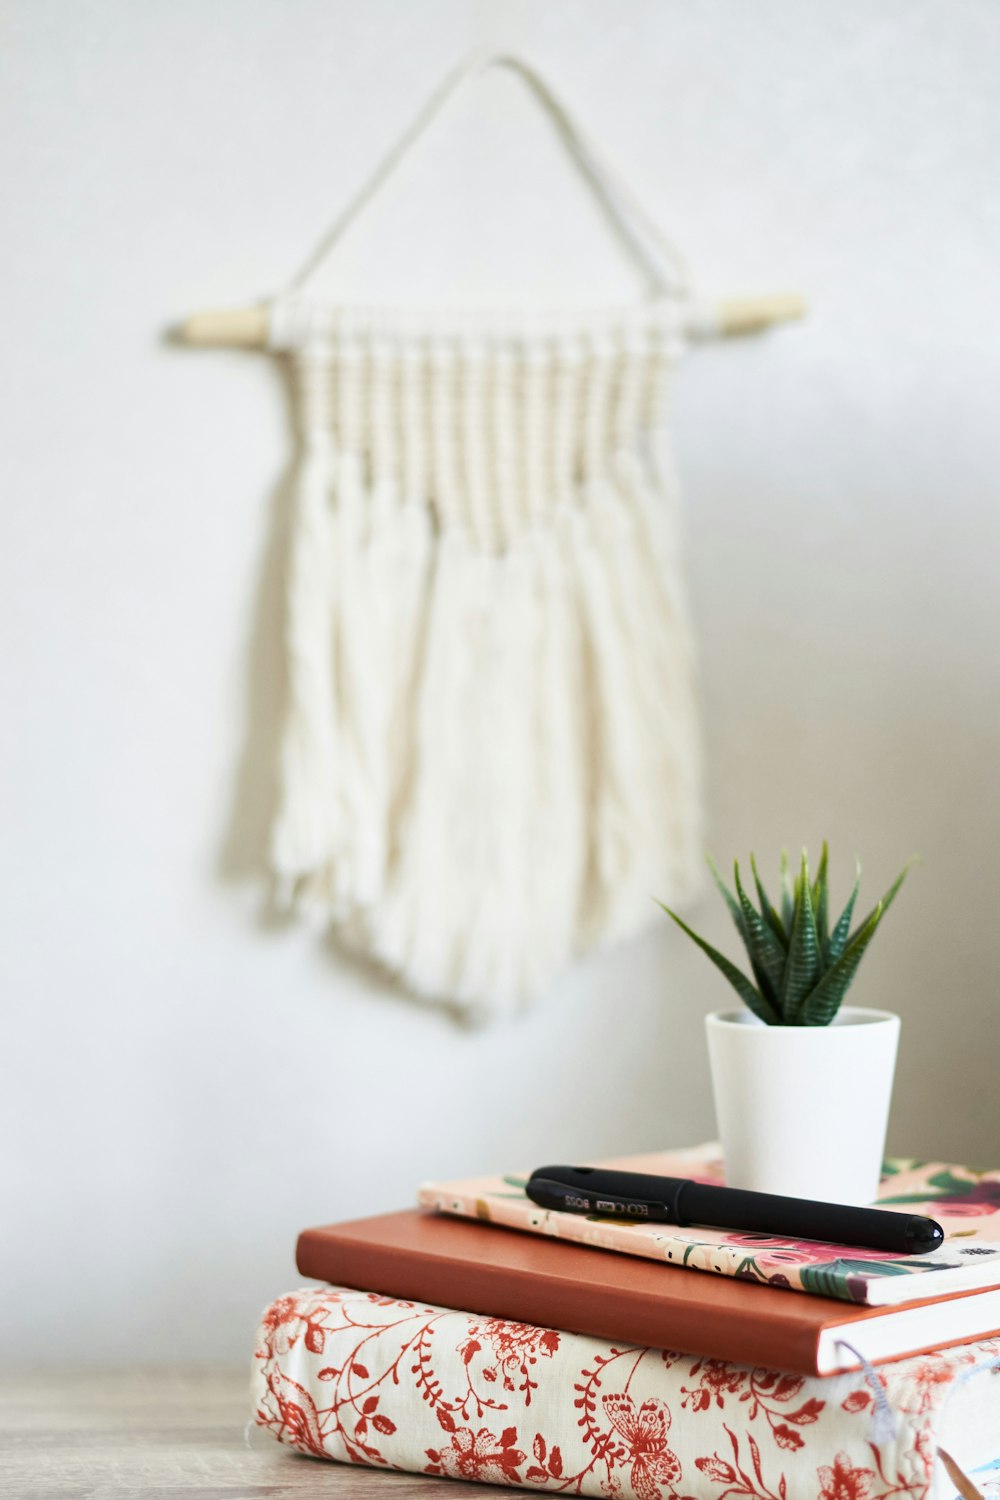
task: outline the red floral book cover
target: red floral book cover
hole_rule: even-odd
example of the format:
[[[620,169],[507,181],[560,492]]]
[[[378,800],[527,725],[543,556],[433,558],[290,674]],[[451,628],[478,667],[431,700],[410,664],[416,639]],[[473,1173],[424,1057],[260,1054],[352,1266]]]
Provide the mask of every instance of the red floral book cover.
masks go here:
[[[940,1221],[947,1237],[941,1250],[929,1255],[892,1257],[878,1251],[721,1230],[623,1222],[595,1215],[578,1215],[538,1208],[524,1194],[529,1172],[457,1181],[425,1183],[418,1193],[419,1203],[427,1208],[722,1275],[735,1276],[869,1306],[885,1306],[1000,1284],[1000,1171],[978,1172],[968,1168],[893,1158],[885,1163],[878,1202],[884,1208],[926,1214]],[[724,1169],[718,1145],[710,1145],[618,1159],[599,1164],[708,1182],[724,1184]]]
[[[898,1361],[871,1374],[807,1377],[602,1340],[360,1292],[323,1286],[279,1298],[264,1314],[257,1337],[253,1376],[254,1419],[275,1437],[306,1454],[369,1466],[535,1489],[555,1494],[672,1500],[924,1500],[956,1493],[937,1451],[943,1447],[965,1472],[991,1461],[1000,1445],[1000,1339]]]

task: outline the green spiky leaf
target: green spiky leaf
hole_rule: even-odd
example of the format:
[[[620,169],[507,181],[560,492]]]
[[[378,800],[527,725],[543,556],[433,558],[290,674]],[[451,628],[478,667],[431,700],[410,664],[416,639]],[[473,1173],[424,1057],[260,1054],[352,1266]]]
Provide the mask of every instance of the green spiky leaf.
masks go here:
[[[915,860],[911,857],[878,905],[883,915],[889,909]],[[869,913],[863,922],[859,923],[855,936],[864,929],[874,914],[874,911]]]
[[[746,932],[740,906],[724,882],[712,856],[710,854],[706,856],[707,864],[717,888],[724,899],[733,921],[742,939],[746,943]]]
[[[861,873],[860,861],[856,861],[856,874],[853,887],[845,907],[834,928],[827,945],[827,961],[831,966],[841,957],[847,945],[854,908],[860,887]]]
[[[842,955],[810,993],[803,1006],[801,1018],[803,1024],[814,1026],[826,1026],[833,1020],[854,977],[861,960],[884,914],[884,908],[880,902],[862,926],[851,939]]]
[[[790,876],[789,864],[787,850],[782,849],[781,854],[780,874],[781,878],[781,915],[783,924],[790,938],[793,924],[795,905],[794,892]]]
[[[816,876],[812,891],[812,902],[815,914],[817,934],[821,958],[825,959],[829,938],[828,843],[824,840]]]
[[[750,855],[750,862],[762,915],[786,951],[788,946],[789,936],[780,915],[771,902],[760,878],[753,853]]]
[[[783,1024],[799,1024],[803,1003],[816,984],[820,971],[820,958],[807,861],[803,851],[800,873],[795,884],[793,900],[793,919],[789,948],[780,997],[780,1010]]]
[[[770,927],[753,906],[741,883],[738,863],[734,861],[734,880],[744,923],[744,940],[759,987],[770,1004],[777,1008],[781,992],[786,962],[786,951]]]
[[[780,1024],[780,1017],[764,996],[730,960],[697,934],[675,913],[661,902],[657,902],[666,913],[703,951],[724,975],[751,1011],[768,1025]]]

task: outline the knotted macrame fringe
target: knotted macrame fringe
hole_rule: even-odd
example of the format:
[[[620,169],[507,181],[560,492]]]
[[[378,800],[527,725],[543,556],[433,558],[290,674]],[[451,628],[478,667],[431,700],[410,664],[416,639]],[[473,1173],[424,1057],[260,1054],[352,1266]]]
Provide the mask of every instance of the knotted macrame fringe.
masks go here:
[[[541,992],[570,958],[632,933],[653,917],[652,897],[683,901],[698,865],[698,759],[689,639],[678,563],[673,488],[655,469],[652,433],[662,418],[665,382],[679,345],[660,303],[577,329],[401,331],[373,316],[337,316],[291,301],[276,309],[274,344],[292,353],[301,441],[288,586],[289,699],[272,859],[276,877],[295,903],[382,963],[416,992],[483,1011],[515,1007]]]

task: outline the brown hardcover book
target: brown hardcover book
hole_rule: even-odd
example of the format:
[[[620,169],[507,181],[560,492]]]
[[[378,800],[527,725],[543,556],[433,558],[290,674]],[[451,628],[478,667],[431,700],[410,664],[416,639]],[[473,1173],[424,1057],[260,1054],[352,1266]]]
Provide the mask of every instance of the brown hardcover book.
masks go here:
[[[884,1308],[862,1308],[832,1299],[803,1295],[747,1281],[687,1270],[617,1253],[414,1209],[305,1230],[298,1239],[297,1266],[302,1275],[346,1287],[628,1343],[659,1347],[802,1374],[829,1374],[858,1367],[858,1357],[837,1343],[843,1339],[873,1364],[1000,1333],[1000,1287]]]

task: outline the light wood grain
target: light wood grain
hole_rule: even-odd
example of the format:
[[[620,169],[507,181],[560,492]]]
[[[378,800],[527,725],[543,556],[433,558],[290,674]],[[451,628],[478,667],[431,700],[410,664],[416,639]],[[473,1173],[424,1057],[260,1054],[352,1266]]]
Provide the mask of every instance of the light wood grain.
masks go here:
[[[101,1373],[82,1369],[30,1374],[0,1380],[0,1494],[21,1500],[278,1500],[299,1500],[312,1495],[348,1500],[481,1500],[491,1487],[375,1471],[304,1457],[278,1444],[268,1433],[245,1427],[251,1409],[248,1374],[239,1371],[134,1369]]]
[[[310,1496],[344,1500],[483,1500],[486,1493],[511,1494],[498,1487],[371,1470],[304,1457],[274,1441],[270,1435],[246,1424],[251,1407],[247,1374],[237,1371],[132,1369],[113,1372],[80,1369],[30,1374],[0,1380],[0,1495],[15,1500],[259,1500],[301,1500]],[[972,1497],[980,1494],[949,1457],[941,1454],[957,1490]]]

